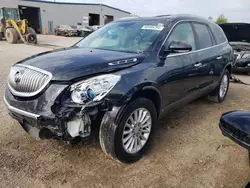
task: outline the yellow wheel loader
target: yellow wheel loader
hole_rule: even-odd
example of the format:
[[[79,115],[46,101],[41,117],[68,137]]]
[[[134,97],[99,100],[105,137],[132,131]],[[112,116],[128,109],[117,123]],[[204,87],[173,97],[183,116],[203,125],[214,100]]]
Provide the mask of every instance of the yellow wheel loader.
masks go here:
[[[12,8],[0,7],[0,39],[1,41],[4,37],[10,43],[16,43],[21,40],[25,43],[37,44],[37,37],[36,33],[34,29],[30,27],[28,27],[28,22],[25,18],[24,20],[20,20],[17,8]]]

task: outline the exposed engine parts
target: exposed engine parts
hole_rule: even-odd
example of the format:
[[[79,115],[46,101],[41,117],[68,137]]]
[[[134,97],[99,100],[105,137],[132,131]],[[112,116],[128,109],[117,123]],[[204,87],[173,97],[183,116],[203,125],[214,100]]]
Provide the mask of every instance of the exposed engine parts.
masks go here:
[[[71,137],[73,137],[73,138],[78,136],[85,137],[90,136],[91,132],[91,121],[90,117],[86,114],[83,115],[79,117],[74,117],[71,121],[67,122],[67,130]]]

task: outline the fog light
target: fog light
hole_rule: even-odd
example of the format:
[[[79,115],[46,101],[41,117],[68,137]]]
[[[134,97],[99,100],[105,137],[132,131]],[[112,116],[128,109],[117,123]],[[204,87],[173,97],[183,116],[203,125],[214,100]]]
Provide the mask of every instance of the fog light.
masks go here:
[[[248,63],[248,66],[250,66],[250,63]]]

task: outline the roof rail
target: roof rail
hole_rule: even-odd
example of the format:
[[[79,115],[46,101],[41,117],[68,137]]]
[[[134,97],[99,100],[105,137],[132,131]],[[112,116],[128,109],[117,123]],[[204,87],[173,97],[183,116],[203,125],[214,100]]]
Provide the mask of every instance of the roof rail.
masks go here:
[[[158,15],[154,17],[167,17],[172,15],[168,14],[166,15]]]

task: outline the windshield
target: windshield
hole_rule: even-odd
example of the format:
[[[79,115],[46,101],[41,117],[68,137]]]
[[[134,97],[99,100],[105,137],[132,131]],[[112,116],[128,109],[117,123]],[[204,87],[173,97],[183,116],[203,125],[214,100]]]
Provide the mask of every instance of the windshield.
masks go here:
[[[11,19],[14,20],[19,20],[18,14],[18,10],[13,8],[4,8],[3,11],[4,18],[7,20]]]
[[[77,42],[76,47],[81,47],[101,49],[108,50],[139,53],[146,51],[157,38],[160,33],[164,27],[163,23],[148,21],[141,22],[115,22],[107,25],[101,28],[90,35],[78,43]]]

